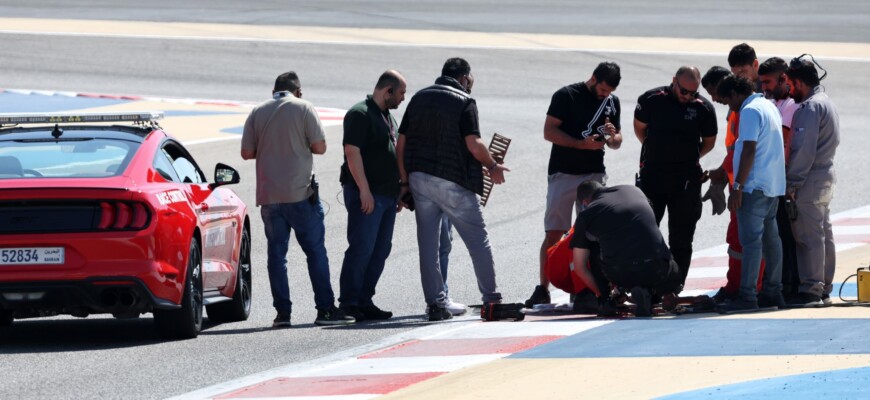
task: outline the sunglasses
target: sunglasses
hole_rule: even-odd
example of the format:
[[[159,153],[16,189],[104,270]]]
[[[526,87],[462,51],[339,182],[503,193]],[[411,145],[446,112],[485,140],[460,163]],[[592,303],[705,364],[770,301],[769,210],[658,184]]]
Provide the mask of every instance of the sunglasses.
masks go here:
[[[690,96],[696,98],[700,95],[698,90],[692,91],[685,89],[675,80],[675,84],[680,94],[686,96]]]

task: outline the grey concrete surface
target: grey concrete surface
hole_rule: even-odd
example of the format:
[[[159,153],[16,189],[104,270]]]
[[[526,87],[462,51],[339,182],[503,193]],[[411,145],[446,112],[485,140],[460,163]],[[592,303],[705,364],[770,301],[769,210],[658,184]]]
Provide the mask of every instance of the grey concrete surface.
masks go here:
[[[472,63],[484,137],[498,132],[514,139],[506,163],[513,171],[507,175],[507,184],[497,187],[485,212],[494,247],[500,288],[508,301],[524,301],[537,281],[537,254],[541,239],[548,145],[541,136],[544,117],[552,92],[566,84],[586,79],[600,60],[614,60],[623,67],[623,80],[616,93],[622,99],[625,145],[605,157],[611,184],[632,184],[640,147],[630,127],[636,97],[651,87],[667,84],[678,65],[694,64],[703,69],[726,60],[712,57],[561,52],[258,43],[47,37],[0,34],[0,87],[257,101],[268,97],[275,75],[292,68],[300,74],[306,98],[321,106],[348,108],[370,92],[379,73],[393,67],[407,75],[410,94],[434,81],[445,58],[462,55]],[[208,326],[197,340],[161,342],[156,339],[148,316],[130,321],[95,318],[81,320],[66,318],[18,321],[0,337],[0,398],[162,398],[292,362],[309,360],[370,342],[423,324],[413,215],[403,211],[398,219],[393,249],[375,299],[383,308],[393,310],[398,316],[390,322],[329,329],[313,328],[314,313],[312,295],[299,248],[293,243],[289,257],[295,328],[275,331],[266,328],[274,317],[265,268],[265,240],[257,209],[252,207],[254,266],[254,312],[249,322]],[[870,181],[864,175],[868,136],[862,133],[870,121],[864,104],[870,84],[870,69],[866,63],[822,61],[830,74],[824,83],[841,114],[842,143],[836,161],[840,180],[832,207],[835,213],[867,204]],[[335,289],[345,246],[345,211],[339,201],[340,130],[331,129],[328,154],[317,158],[316,166],[327,210],[327,243]],[[254,163],[240,160],[236,141],[193,146],[191,150],[210,177],[214,163],[223,161],[240,169],[243,182],[234,188],[251,207],[254,203]],[[457,240],[450,269],[451,296],[462,303],[480,303],[467,252]],[[712,217],[707,203],[695,238],[698,250],[723,243],[727,216]],[[240,21],[242,13],[228,2],[214,2],[229,22],[267,22],[276,17],[265,11],[263,1],[251,5],[252,21]],[[31,16],[86,17],[84,10],[68,10],[66,3],[28,2],[36,7]],[[175,11],[152,14],[167,21],[179,14],[180,2],[148,2],[156,10],[167,7]],[[130,18],[138,7],[115,6],[93,12]],[[718,165],[724,154],[721,136],[714,151],[701,162],[706,168]],[[339,12],[333,24],[375,24],[375,17],[355,19]],[[718,24],[710,35],[731,38],[733,30]],[[0,8],[2,17],[28,9],[4,4]],[[543,22],[548,14],[527,8],[529,18]],[[839,20],[828,19],[812,27],[821,32]],[[422,4],[403,5],[435,19]],[[724,132],[724,108],[718,106],[720,129]],[[863,3],[854,3],[851,16],[862,12]],[[507,3],[505,20],[510,20],[512,7],[518,3]],[[399,4],[379,2],[381,9],[397,8]],[[479,14],[475,24],[485,26],[486,14]],[[342,9],[366,10],[363,6],[342,5]],[[783,25],[792,34],[801,33],[788,23]],[[469,10],[486,11],[484,6],[471,4]],[[187,18],[212,15],[206,10]],[[699,25],[712,22],[689,18]],[[616,19],[619,12],[602,12]]]
[[[508,0],[438,1],[354,0],[292,1],[270,0],[237,1],[233,0],[152,0],[148,1],[118,0],[85,0],[72,2],[55,0],[0,1],[0,16],[11,17],[203,22],[273,25],[287,25],[509,32],[636,36],[819,41],[866,42],[870,36],[870,3],[860,0],[826,2],[802,0],[786,2],[747,0],[656,1],[634,0],[604,2],[585,0]]]

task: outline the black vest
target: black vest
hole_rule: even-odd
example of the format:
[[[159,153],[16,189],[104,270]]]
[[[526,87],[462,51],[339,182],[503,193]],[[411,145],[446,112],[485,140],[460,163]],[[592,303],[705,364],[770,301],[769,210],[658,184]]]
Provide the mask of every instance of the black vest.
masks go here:
[[[460,118],[467,106],[474,101],[468,94],[461,90],[459,83],[453,78],[442,76],[436,80],[435,84],[419,91],[412,98],[403,118],[408,119],[404,154],[404,161],[407,172],[423,172],[455,183],[478,194],[483,193],[483,173],[481,163],[474,158],[467,148],[463,134],[460,130]]]

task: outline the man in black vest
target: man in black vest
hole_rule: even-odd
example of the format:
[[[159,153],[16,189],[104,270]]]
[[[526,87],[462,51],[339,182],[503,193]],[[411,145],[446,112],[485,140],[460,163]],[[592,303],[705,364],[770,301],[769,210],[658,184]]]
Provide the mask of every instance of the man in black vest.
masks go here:
[[[468,248],[484,303],[496,303],[501,301],[501,294],[497,292],[492,252],[477,195],[482,194],[484,167],[495,185],[505,182],[504,172],[510,170],[495,161],[480,137],[476,103],[468,94],[474,81],[469,63],[462,58],[451,58],[443,65],[442,74],[433,85],[419,91],[411,99],[400,126],[397,150],[403,194],[410,188],[415,206],[422,285],[430,322],[453,318],[445,307],[448,300],[440,267],[439,248],[443,216],[447,216]]]

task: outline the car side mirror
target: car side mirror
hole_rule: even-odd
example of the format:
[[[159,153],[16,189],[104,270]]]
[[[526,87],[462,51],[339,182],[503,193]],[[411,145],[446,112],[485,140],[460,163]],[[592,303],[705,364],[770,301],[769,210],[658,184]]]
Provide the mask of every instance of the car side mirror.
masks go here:
[[[240,182],[240,177],[238,172],[233,168],[227,165],[219,163],[215,166],[214,179],[214,183],[209,184],[209,188],[213,189],[217,187],[229,184],[236,184]]]

